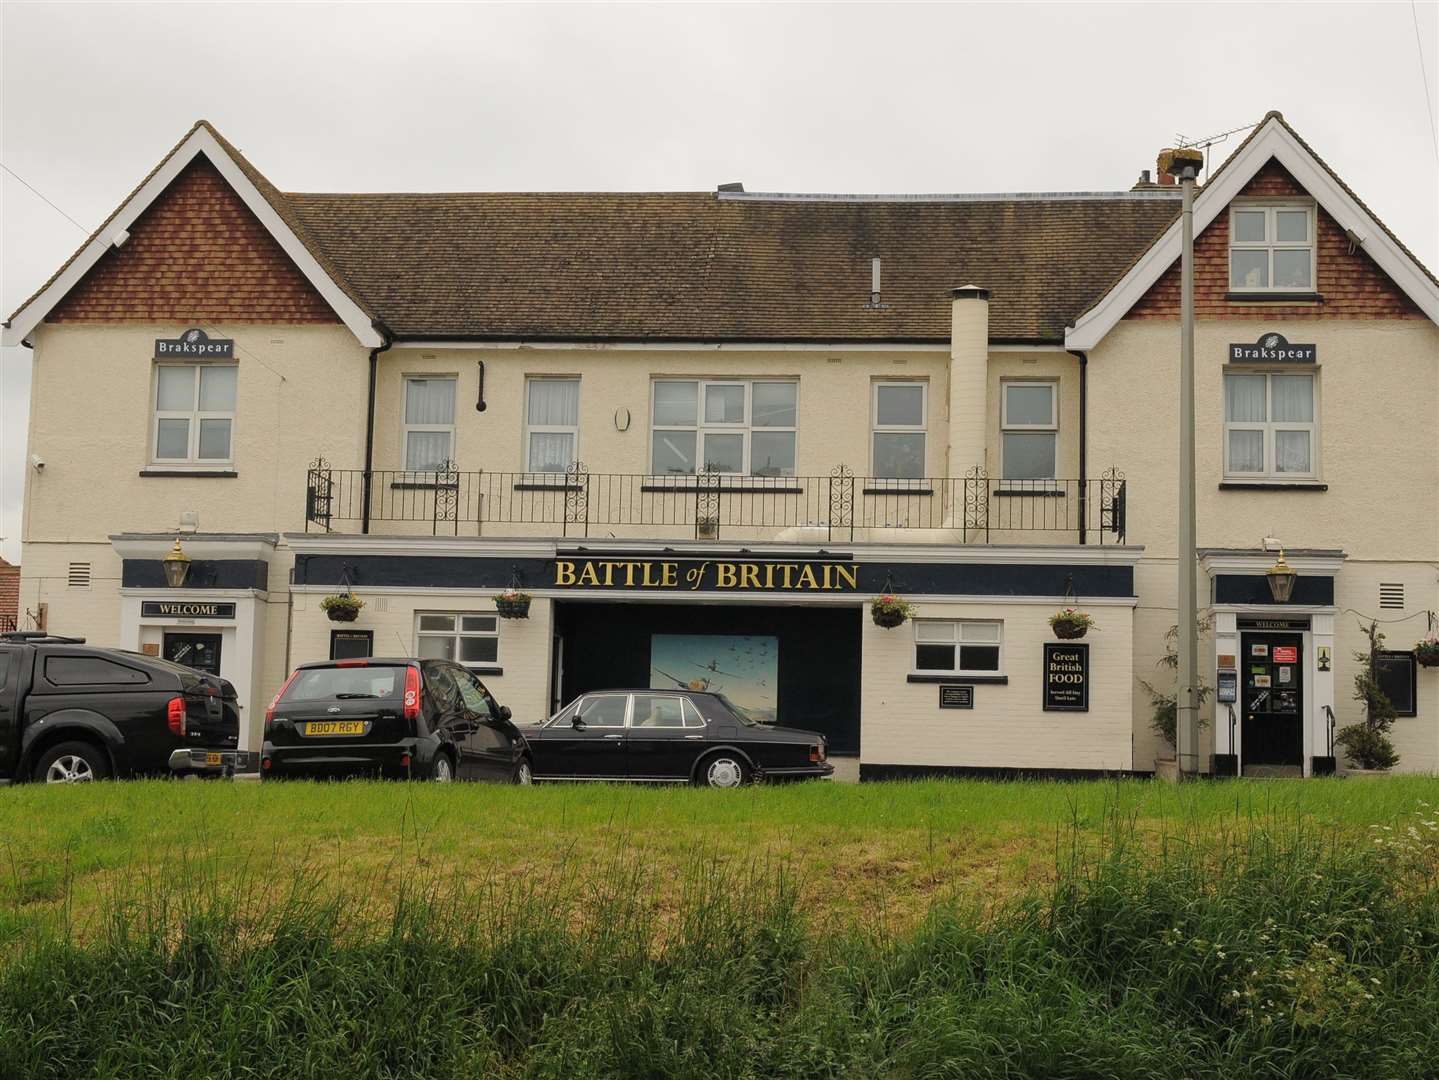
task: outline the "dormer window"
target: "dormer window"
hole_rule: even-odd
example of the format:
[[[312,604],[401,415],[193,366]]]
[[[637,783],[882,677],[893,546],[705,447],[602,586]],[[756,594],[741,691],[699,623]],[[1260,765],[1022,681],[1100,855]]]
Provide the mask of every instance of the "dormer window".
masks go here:
[[[1315,215],[1313,205],[1273,203],[1237,203],[1230,208],[1230,290],[1236,292],[1270,293],[1281,292],[1313,292],[1315,288]]]

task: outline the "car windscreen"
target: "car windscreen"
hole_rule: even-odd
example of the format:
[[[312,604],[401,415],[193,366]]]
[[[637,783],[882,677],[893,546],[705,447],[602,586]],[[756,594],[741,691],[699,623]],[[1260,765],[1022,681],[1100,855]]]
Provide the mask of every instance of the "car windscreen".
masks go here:
[[[404,682],[404,668],[400,666],[350,666],[344,667],[300,669],[280,700],[286,704],[318,700],[379,699],[398,698],[402,693]]]
[[[743,709],[722,694],[715,694],[718,701],[746,726],[759,726],[759,722],[752,717]]]

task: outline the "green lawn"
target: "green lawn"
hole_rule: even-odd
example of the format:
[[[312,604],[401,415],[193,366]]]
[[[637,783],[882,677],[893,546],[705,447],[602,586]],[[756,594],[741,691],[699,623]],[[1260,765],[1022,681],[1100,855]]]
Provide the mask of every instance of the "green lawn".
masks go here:
[[[327,888],[373,896],[418,875],[428,880],[551,882],[573,880],[631,864],[652,877],[660,900],[696,862],[781,870],[795,882],[802,902],[819,916],[887,918],[910,924],[940,899],[998,899],[1053,880],[1058,852],[1075,844],[1098,844],[1105,826],[1131,821],[1145,841],[1209,839],[1250,829],[1256,821],[1294,821],[1364,843],[1370,826],[1392,825],[1426,802],[1439,806],[1439,780],[1420,776],[1375,779],[1200,783],[1178,787],[1143,781],[1014,783],[963,781],[850,785],[818,783],[760,787],[734,792],[610,785],[560,785],[523,788],[475,785],[145,782],[62,788],[23,786],[0,790],[0,942],[16,936],[28,925],[64,919],[82,932],[103,899],[120,890],[196,876],[260,891],[291,880],[297,869],[325,879]]]

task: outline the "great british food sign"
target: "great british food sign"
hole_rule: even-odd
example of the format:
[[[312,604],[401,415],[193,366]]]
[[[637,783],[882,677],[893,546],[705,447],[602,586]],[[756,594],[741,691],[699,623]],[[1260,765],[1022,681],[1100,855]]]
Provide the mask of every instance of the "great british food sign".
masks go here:
[[[1089,648],[1088,644],[1068,642],[1056,643],[1044,643],[1043,664],[1044,668],[1043,711],[1089,711]]]
[[[553,585],[558,588],[603,588],[629,590],[674,590],[752,592],[857,592],[859,568],[856,564],[818,561],[706,560],[560,559],[555,561]]]

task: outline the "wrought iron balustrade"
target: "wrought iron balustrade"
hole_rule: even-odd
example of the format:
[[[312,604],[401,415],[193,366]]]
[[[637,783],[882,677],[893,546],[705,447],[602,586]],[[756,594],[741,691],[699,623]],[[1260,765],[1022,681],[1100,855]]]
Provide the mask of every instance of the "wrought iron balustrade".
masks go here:
[[[976,468],[964,477],[902,479],[860,477],[842,465],[824,476],[745,476],[733,474],[591,474],[580,463],[561,473],[462,471],[446,466],[427,471],[336,469],[320,458],[307,470],[306,531],[412,533],[464,536],[536,535],[641,538],[647,531],[699,539],[850,540],[867,530],[921,530],[964,543],[1023,542],[1009,534],[1047,534],[1052,542],[1123,543],[1125,529],[1126,480],[1113,468],[1099,478],[1014,481],[991,478]]]

